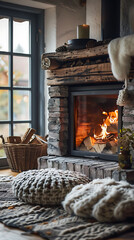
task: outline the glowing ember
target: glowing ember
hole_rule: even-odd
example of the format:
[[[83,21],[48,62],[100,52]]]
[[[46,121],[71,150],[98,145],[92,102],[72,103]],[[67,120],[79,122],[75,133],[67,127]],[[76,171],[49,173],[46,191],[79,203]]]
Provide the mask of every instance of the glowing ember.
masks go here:
[[[107,112],[103,111],[102,114],[104,115],[108,115]]]

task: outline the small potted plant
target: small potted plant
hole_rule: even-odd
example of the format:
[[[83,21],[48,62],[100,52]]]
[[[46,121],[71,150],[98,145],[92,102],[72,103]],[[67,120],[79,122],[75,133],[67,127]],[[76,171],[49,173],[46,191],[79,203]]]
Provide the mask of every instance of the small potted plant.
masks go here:
[[[120,167],[124,169],[130,169],[132,166],[132,156],[130,152],[134,147],[134,133],[128,128],[123,128],[122,130],[121,128],[118,139],[118,144],[120,147],[120,152],[118,156],[119,164]]]

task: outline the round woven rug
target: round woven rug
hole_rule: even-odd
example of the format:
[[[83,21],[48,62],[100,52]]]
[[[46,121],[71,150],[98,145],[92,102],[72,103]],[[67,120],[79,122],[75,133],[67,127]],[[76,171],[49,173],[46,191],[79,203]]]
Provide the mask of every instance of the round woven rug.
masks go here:
[[[125,232],[130,229],[134,228],[134,224],[130,222],[126,222],[113,224],[109,223],[100,223],[92,219],[83,219],[74,215],[70,215],[61,207],[42,207],[39,205],[31,205],[17,200],[12,193],[11,188],[11,182],[12,178],[7,177],[0,177],[0,222],[4,223],[5,225],[21,229],[30,233],[35,233],[39,235],[43,238],[49,240],[99,240],[104,239],[118,235]]]

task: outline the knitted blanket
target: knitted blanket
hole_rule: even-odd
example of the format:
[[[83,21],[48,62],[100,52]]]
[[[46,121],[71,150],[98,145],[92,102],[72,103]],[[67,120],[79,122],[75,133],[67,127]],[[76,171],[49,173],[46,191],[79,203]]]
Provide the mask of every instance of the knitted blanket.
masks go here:
[[[106,239],[115,235],[117,235],[126,231],[133,228],[134,224],[131,222],[115,223],[117,224],[107,223],[100,223],[93,219],[94,218],[89,219],[85,219],[69,214],[61,207],[49,207],[45,208],[38,205],[32,205],[21,202],[14,198],[14,196],[11,191],[11,183],[9,178],[7,179],[7,183],[5,178],[1,181],[0,177],[0,222],[1,222],[8,226],[15,227],[19,228],[30,233],[35,233],[39,235],[43,238],[49,240],[95,240]]]
[[[115,222],[124,221],[128,218],[133,218],[134,216],[134,188],[132,185],[125,181],[115,181],[114,179],[108,178],[104,178],[106,179],[96,179],[89,183],[85,185],[79,185],[73,188],[71,192],[67,194],[65,199],[63,203],[64,209],[70,213],[72,213],[72,212],[81,217],[93,217],[100,222]]]

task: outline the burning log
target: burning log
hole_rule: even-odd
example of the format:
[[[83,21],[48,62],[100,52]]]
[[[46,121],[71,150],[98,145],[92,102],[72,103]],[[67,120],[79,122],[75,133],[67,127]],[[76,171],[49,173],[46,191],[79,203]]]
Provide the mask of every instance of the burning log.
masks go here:
[[[109,126],[107,126],[107,132],[114,133],[116,133],[118,130],[118,122],[116,123],[114,123]]]
[[[105,138],[101,138],[103,137],[101,136],[95,138],[95,142],[100,143],[100,144],[103,143],[110,141],[116,138],[116,132],[115,134],[113,133],[109,133]]]
[[[84,139],[80,145],[79,150],[84,151],[97,152],[95,153],[109,152],[116,153],[117,149],[117,145],[116,136],[117,138],[116,134],[110,133],[111,134],[107,135],[105,139],[100,138],[98,139],[92,138],[94,137],[89,136]]]

